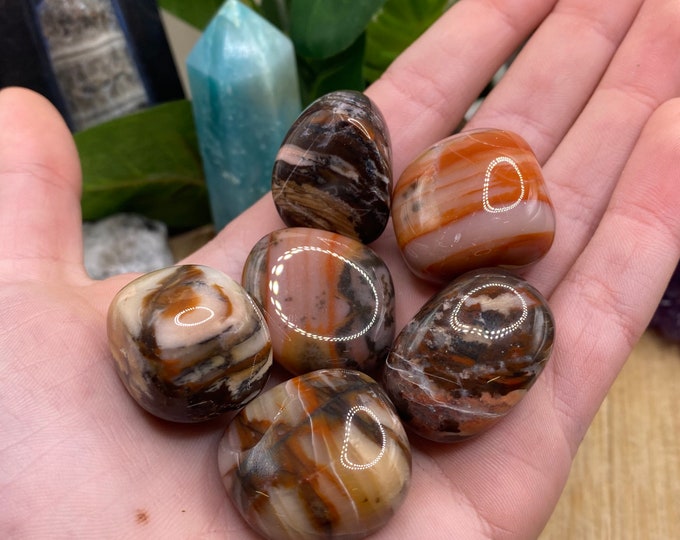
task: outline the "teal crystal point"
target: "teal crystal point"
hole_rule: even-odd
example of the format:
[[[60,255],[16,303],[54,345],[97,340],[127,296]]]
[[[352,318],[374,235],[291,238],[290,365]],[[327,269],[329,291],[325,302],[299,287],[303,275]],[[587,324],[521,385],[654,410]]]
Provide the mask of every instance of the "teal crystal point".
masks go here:
[[[215,229],[219,230],[268,191],[271,186],[271,176],[276,154],[287,131],[301,110],[300,96],[293,45],[289,38],[262,17],[236,0],[228,0],[209,24],[187,59],[187,64],[195,120],[211,204]]]

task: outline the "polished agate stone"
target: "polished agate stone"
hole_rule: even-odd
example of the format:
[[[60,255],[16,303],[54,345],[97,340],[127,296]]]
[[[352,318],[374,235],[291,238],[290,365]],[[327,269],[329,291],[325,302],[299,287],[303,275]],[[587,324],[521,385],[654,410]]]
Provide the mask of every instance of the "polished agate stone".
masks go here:
[[[228,428],[219,446],[218,462],[224,485],[233,503],[244,518],[257,532],[269,539],[351,539],[364,538],[385,524],[404,500],[410,484],[411,458],[408,440],[395,410],[378,384],[366,374],[352,370],[332,369],[312,372],[292,379],[262,394],[240,411]]]
[[[539,292],[523,280],[502,269],[481,269],[464,274],[428,301],[399,335],[388,358],[383,376],[384,386],[408,427],[422,437],[441,442],[459,441],[487,430],[509,412],[523,397],[539,375],[551,353],[554,335],[554,321],[548,305]]]
[[[369,372],[382,365],[395,335],[393,283],[387,266],[372,250],[358,241],[327,231],[308,228],[292,228],[275,231],[262,238],[253,248],[244,266],[242,281],[244,287],[261,305],[271,333],[274,360],[296,375],[317,369],[337,367],[356,369]]]
[[[196,422],[206,420],[243,405],[255,397],[266,383],[272,362],[270,337],[264,319],[253,301],[239,284],[217,270],[202,266],[187,265],[171,267],[145,274],[122,289],[113,300],[108,313],[108,333],[110,346],[118,373],[128,391],[138,404],[151,413],[161,418],[179,422]]]
[[[353,91],[336,91],[321,97],[304,110],[289,130],[276,157],[272,180],[272,193],[278,212],[288,227],[300,226],[318,228],[336,232],[368,243],[378,238],[385,228],[389,218],[392,183],[391,156],[389,136],[384,118],[376,106],[364,94]]]
[[[414,160],[401,175],[394,192],[392,215],[397,241],[407,265],[417,276],[433,282],[446,283],[463,272],[485,266],[519,267],[538,261],[549,249],[554,238],[555,222],[553,210],[537,159],[526,142],[514,133],[498,130],[478,130],[455,135],[437,143]]]

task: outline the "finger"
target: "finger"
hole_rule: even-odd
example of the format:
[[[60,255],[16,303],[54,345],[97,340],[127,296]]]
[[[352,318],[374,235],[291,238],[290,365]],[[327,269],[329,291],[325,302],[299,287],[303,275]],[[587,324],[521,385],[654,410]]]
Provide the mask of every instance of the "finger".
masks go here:
[[[545,162],[576,119],[592,94],[634,19],[642,0],[622,0],[614,4],[579,0],[566,0],[559,3],[524,47],[498,85],[485,100],[465,128],[492,127],[511,130],[521,134],[530,144],[540,162]]]
[[[536,538],[541,531],[560,495],[576,450],[611,384],[650,317],[677,262],[680,251],[680,193],[676,188],[680,178],[676,164],[680,149],[680,99],[662,106],[649,122],[624,171],[609,208],[592,240],[550,300],[556,322],[556,337],[554,352],[543,373],[526,397],[502,422],[475,440],[455,447],[429,446],[414,440],[420,462],[411,497],[427,497],[427,486],[436,483],[469,494],[461,503],[475,510],[459,522],[480,531],[480,536],[492,538]],[[436,499],[431,508],[434,514],[447,511]],[[414,514],[419,510],[407,502],[405,510]],[[427,447],[430,458],[423,457],[418,450]],[[517,513],[518,508],[531,509],[524,513]]]
[[[418,40],[393,63],[383,76],[368,89],[367,93],[378,105],[386,118],[394,149],[394,172],[396,178],[410,161],[425,148],[451,133],[460,122],[469,106],[477,97],[496,71],[528,36],[551,10],[555,0],[523,0],[510,3],[499,0],[476,1],[462,0],[451,8]]]
[[[557,231],[552,249],[543,261],[527,275],[547,294],[560,280],[591,238],[606,207],[624,166],[645,124],[654,110],[662,103],[680,94],[680,4],[671,0],[653,0],[645,3],[598,87],[579,118],[544,167],[544,173],[549,185],[557,216]]]
[[[552,296],[551,302],[561,324],[557,344],[556,356],[549,365],[546,382],[551,381],[552,401],[561,413],[564,431],[570,441],[579,441],[621,366],[646,327],[678,262],[680,251],[680,192],[677,188],[680,182],[677,160],[680,153],[680,99],[675,99],[661,106],[649,121],[626,167],[601,223],[581,255]],[[582,350],[574,350],[575,343],[583,343]]]
[[[71,134],[56,109],[43,97],[27,89],[9,88],[0,91],[0,244],[2,248],[0,259],[14,274],[31,273],[42,270],[52,271],[64,264],[82,268],[81,218],[80,205],[80,173],[78,156]],[[47,268],[45,261],[54,263]]]

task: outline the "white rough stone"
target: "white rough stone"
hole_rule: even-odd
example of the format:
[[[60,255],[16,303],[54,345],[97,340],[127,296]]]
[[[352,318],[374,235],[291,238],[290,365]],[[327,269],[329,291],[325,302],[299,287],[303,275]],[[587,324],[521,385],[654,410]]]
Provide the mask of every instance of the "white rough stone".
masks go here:
[[[103,279],[110,276],[130,272],[147,272],[172,265],[174,261],[168,242],[167,228],[164,223],[133,214],[117,214],[96,222],[83,223],[84,263],[88,274],[95,279]]]

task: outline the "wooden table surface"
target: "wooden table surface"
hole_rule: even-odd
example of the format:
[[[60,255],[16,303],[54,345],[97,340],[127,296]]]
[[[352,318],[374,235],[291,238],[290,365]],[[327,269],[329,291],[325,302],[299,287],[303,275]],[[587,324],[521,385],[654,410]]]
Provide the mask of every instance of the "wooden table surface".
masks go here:
[[[680,540],[680,349],[648,331],[637,345],[600,409],[577,454],[565,491],[540,540]]]

